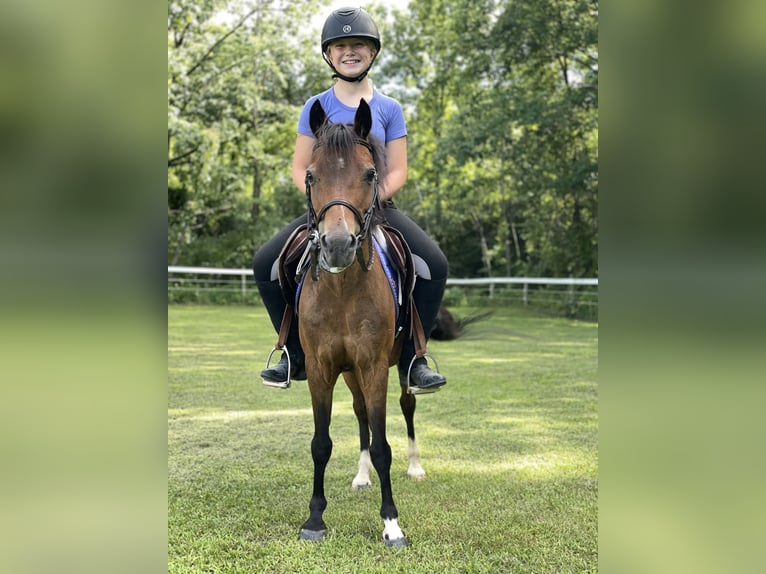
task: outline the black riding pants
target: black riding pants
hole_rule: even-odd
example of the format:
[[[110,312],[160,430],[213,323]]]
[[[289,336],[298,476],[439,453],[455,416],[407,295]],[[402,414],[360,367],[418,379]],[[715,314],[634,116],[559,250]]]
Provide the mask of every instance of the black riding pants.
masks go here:
[[[413,298],[427,338],[434,326],[443,295],[448,273],[448,262],[443,252],[418,225],[394,206],[391,201],[384,205],[383,213],[388,223],[403,235],[414,255],[417,275]],[[278,333],[286,306],[278,282],[277,261],[280,251],[289,237],[297,227],[307,221],[304,214],[290,223],[267,242],[255,253],[253,265],[255,281],[274,328]],[[297,327],[297,321],[293,321],[287,344],[292,356],[294,348],[296,354],[301,353]],[[413,342],[405,340],[400,365],[407,365],[415,354]]]

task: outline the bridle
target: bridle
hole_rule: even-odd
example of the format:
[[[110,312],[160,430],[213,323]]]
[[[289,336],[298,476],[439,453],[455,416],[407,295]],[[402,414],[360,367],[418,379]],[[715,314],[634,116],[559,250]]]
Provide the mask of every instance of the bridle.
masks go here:
[[[369,251],[367,262],[363,260],[362,245],[364,240],[368,235],[371,227],[374,212],[379,203],[378,176],[377,170],[373,170],[373,195],[369,206],[363,215],[355,206],[345,199],[334,199],[325,204],[317,213],[313,206],[311,195],[312,175],[307,171],[305,181],[307,206],[308,210],[307,219],[312,265],[312,277],[318,280],[319,266],[326,271],[336,273],[340,271],[326,267],[323,259],[319,257],[320,245],[318,227],[328,210],[334,206],[341,206],[351,211],[360,227],[360,232],[356,235],[357,245],[357,257],[364,271],[368,271],[372,268],[374,260],[373,241],[368,242]],[[374,155],[372,144],[363,139],[355,138],[354,143],[365,147]],[[322,143],[317,143],[315,147],[320,147]]]

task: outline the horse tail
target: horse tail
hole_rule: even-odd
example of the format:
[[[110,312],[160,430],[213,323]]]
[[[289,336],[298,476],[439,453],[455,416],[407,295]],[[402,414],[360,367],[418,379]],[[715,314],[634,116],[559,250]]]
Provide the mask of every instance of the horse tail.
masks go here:
[[[493,311],[488,311],[460,318],[453,315],[446,307],[442,305],[439,310],[434,327],[430,336],[432,339],[445,341],[454,340],[465,334],[468,325],[485,319],[492,315]]]

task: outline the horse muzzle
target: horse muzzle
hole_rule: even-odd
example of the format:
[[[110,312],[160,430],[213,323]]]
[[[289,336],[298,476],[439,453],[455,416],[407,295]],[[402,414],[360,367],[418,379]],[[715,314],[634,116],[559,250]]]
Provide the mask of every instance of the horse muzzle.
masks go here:
[[[340,273],[353,264],[355,259],[355,255],[359,245],[359,240],[355,235],[340,231],[333,233],[327,233],[320,235],[319,264],[322,269],[330,273]]]

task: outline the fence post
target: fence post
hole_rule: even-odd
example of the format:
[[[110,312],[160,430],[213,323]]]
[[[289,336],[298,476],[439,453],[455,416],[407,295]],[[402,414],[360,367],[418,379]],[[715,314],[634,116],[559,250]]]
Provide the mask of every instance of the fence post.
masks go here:
[[[526,307],[528,304],[528,284],[524,282],[523,287],[523,303]]]
[[[569,292],[569,303],[571,312],[574,313],[575,307],[575,296],[574,281],[571,281],[569,287],[568,294]],[[570,279],[574,278],[570,274]]]
[[[241,276],[241,292],[243,304],[245,302],[247,279],[247,275],[243,273]]]

